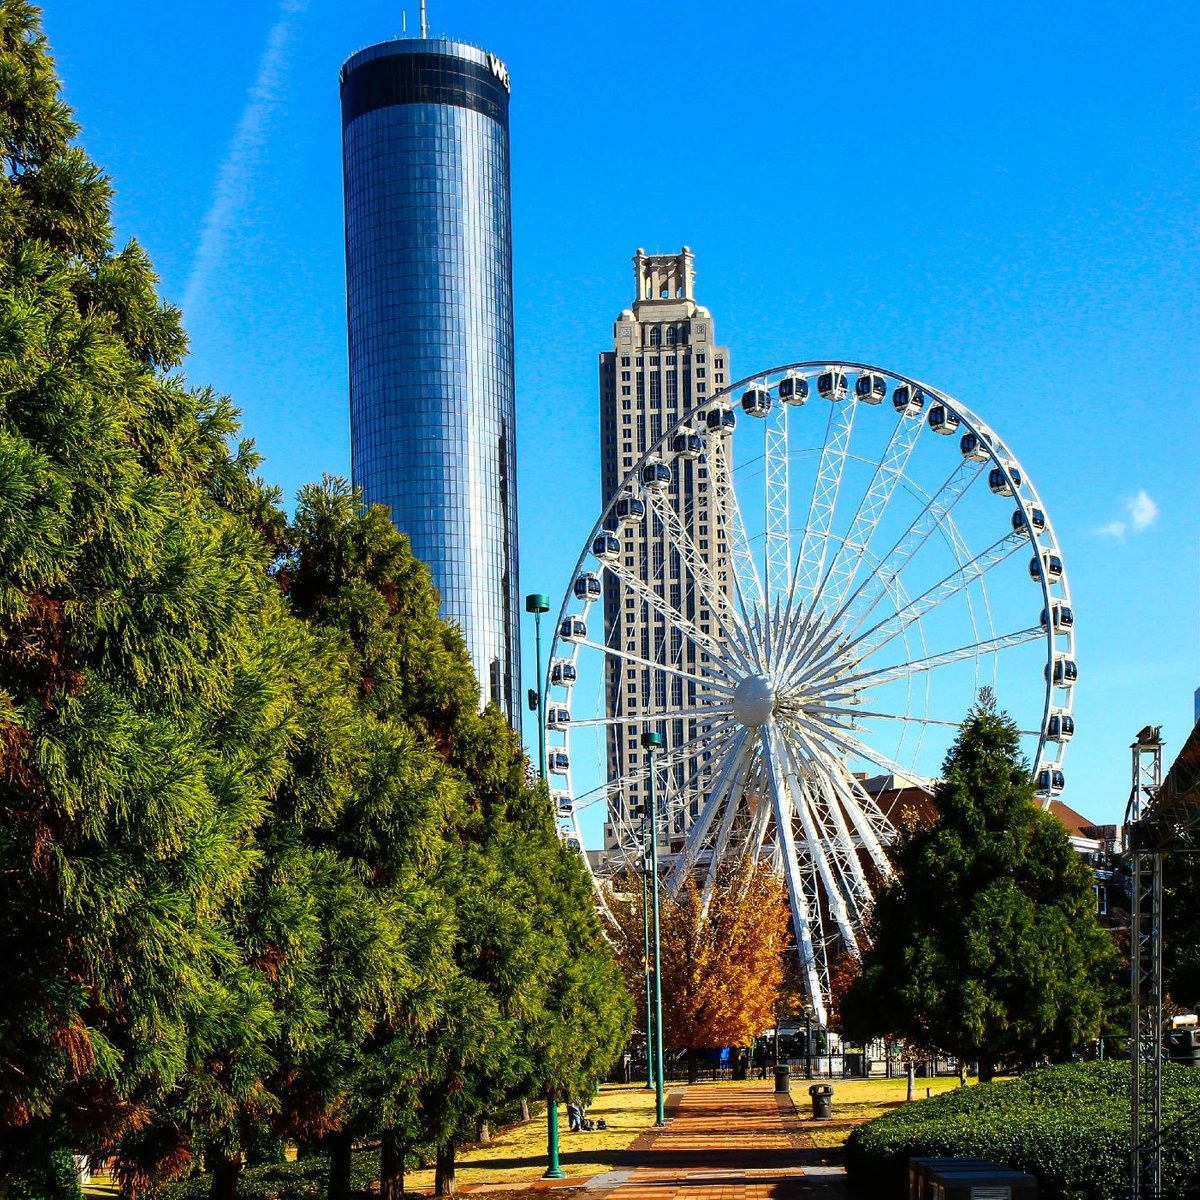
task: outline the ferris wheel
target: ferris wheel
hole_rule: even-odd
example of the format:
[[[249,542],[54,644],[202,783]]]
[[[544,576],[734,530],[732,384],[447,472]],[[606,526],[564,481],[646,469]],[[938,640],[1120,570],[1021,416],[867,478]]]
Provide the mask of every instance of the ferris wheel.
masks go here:
[[[786,884],[801,970],[815,1018],[826,1024],[831,966],[841,954],[859,955],[874,890],[893,874],[888,854],[905,800],[928,788],[980,688],[989,687],[1017,723],[1042,805],[1064,790],[1063,759],[1073,730],[1074,620],[1065,565],[1045,504],[1008,443],[963,404],[924,383],[863,363],[800,362],[747,377],[676,419],[650,414],[646,446],[586,539],[557,621],[543,695],[550,780],[563,836],[579,846],[603,841],[609,864],[640,861],[650,761],[655,772],[666,889],[696,878],[706,907],[728,864],[744,858],[772,863]],[[664,747],[648,762],[640,739],[649,730],[663,735]]]

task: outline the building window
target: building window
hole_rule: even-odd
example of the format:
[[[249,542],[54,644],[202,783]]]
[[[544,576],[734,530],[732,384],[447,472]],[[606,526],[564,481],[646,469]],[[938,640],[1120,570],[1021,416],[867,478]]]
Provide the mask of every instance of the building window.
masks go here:
[[[621,378],[623,382],[629,382],[631,379],[631,372],[626,370],[621,372]]]
[[[631,396],[631,387],[628,385],[624,385],[621,389],[622,396]]]

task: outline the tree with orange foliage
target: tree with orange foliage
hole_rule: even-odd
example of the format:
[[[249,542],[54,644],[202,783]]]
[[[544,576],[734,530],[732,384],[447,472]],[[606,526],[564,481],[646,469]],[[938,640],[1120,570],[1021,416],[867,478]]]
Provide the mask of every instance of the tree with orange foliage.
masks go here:
[[[719,877],[706,913],[697,881],[689,876],[676,897],[661,896],[660,940],[665,1048],[689,1050],[689,1076],[694,1082],[697,1049],[728,1046],[745,1047],[774,1022],[788,940],[789,916],[782,883],[769,866],[744,862],[727,867]],[[642,996],[644,979],[642,892],[640,875],[630,867],[612,879],[607,902],[618,928],[614,943],[632,995]]]

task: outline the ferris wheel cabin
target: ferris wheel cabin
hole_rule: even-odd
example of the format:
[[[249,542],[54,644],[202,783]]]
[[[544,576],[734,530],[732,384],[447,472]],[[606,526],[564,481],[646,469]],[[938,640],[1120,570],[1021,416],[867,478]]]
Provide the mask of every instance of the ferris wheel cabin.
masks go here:
[[[1046,610],[1042,610],[1040,617],[1040,623],[1043,628],[1052,623],[1054,631],[1064,631],[1073,627],[1073,612],[1070,606],[1063,604],[1053,604],[1052,609],[1052,617],[1048,617]]]
[[[1054,582],[1061,578],[1063,571],[1062,559],[1048,551],[1043,551],[1042,555],[1031,559],[1029,569],[1030,576],[1036,582],[1040,582],[1044,574],[1048,582]]]
[[[936,433],[946,436],[950,436],[957,432],[960,424],[960,419],[957,414],[944,405],[940,404],[931,407],[928,416],[928,423],[931,430]]]
[[[569,686],[577,682],[577,671],[575,665],[569,660],[562,659],[554,661],[551,665],[550,676],[551,684],[555,686]]]
[[[1076,662],[1064,656],[1055,656],[1053,670],[1048,665],[1044,670],[1044,674],[1051,678],[1055,687],[1069,688],[1076,682],[1078,674]]]
[[[614,533],[606,531],[595,538],[592,544],[592,552],[594,556],[603,561],[615,561],[621,555],[621,543]]]
[[[742,396],[741,403],[743,411],[749,416],[761,418],[768,414],[772,406],[772,400],[769,390],[759,386],[750,386]]]
[[[907,384],[901,384],[893,390],[893,405],[896,411],[902,415],[909,416],[919,415],[924,410],[925,397],[921,389]]]
[[[1056,713],[1051,715],[1047,723],[1046,735],[1048,740],[1056,742],[1065,742],[1073,736],[1075,729],[1074,719],[1070,714]]]
[[[1022,481],[1020,471],[1015,466],[1009,468],[1007,474],[1002,467],[994,467],[989,473],[988,484],[991,491],[995,494],[1003,496],[1012,496],[1015,489],[1020,488]]]
[[[562,729],[570,725],[571,719],[569,708],[559,705],[547,706],[547,728],[552,729]]]
[[[683,431],[675,435],[672,442],[672,449],[681,459],[694,460],[700,457],[704,449],[704,439],[700,433],[692,431]]]
[[[779,397],[786,404],[798,406],[804,404],[809,394],[809,385],[807,380],[801,376],[793,374],[788,374],[779,381],[778,388]]]
[[[634,495],[625,494],[617,502],[615,508],[615,514],[618,521],[623,524],[632,525],[644,520],[646,509],[644,501]]]
[[[988,448],[974,432],[967,432],[960,440],[960,449],[964,458],[970,461],[979,462],[985,462],[991,457]]]
[[[843,400],[848,393],[847,377],[841,370],[831,369],[819,374],[817,381],[817,389],[820,396],[825,399],[834,402]]]
[[[1042,795],[1059,795],[1065,788],[1065,777],[1063,772],[1056,768],[1043,768],[1037,773],[1036,788],[1038,793]]]
[[[599,599],[602,594],[602,585],[597,575],[586,572],[579,575],[574,582],[573,590],[576,598],[580,600],[587,601]]]
[[[587,627],[586,622],[581,616],[575,615],[566,616],[560,623],[559,635],[563,640],[572,641],[585,639],[587,635]]]
[[[1027,510],[1018,510],[1013,513],[1011,521],[1012,527],[1015,532],[1022,532],[1030,528],[1036,533],[1045,530],[1045,517],[1043,511],[1037,508],[1031,508]]]
[[[855,388],[856,398],[861,402],[874,405],[881,403],[886,396],[887,390],[886,381],[882,375],[872,372],[863,372],[856,381]]]
[[[709,411],[706,418],[707,429],[723,434],[732,432],[736,425],[736,414],[730,409],[718,407]]]

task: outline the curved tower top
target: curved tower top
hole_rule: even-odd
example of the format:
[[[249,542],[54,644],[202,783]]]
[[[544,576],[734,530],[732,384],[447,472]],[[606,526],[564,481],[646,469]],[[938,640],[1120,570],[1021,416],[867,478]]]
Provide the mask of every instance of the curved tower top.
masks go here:
[[[382,503],[431,570],[445,617],[462,628],[485,702],[496,701],[514,726],[520,722],[519,633],[510,191],[507,68],[498,57],[464,42],[424,38],[387,41],[356,52],[341,70],[352,471],[367,503]]]

